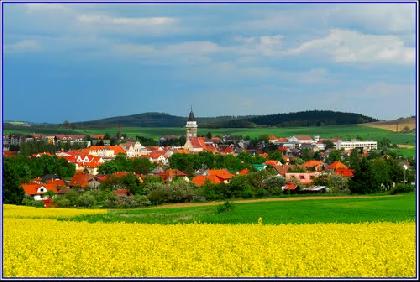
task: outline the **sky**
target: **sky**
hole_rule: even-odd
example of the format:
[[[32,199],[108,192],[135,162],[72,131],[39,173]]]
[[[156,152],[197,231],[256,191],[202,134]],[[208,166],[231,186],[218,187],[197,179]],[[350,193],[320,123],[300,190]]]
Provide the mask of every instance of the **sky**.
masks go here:
[[[4,60],[3,103],[5,120],[21,120],[35,122],[61,123],[65,120],[72,122],[148,112],[161,112],[187,117],[191,104],[196,116],[243,115],[284,113],[318,109],[360,113],[379,119],[392,119],[415,115],[415,4],[171,4],[4,4]]]

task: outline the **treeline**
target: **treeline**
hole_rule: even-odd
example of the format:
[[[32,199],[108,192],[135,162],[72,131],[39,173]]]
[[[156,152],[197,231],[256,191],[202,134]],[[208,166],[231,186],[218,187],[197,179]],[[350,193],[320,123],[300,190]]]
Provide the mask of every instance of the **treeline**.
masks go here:
[[[265,115],[256,117],[249,119],[249,121],[261,126],[265,125],[268,126],[277,126],[281,127],[296,126],[314,126],[333,125],[337,125],[358,124],[376,121],[376,119],[363,115],[359,114],[338,112],[332,111],[322,111],[315,110],[311,111],[307,111],[292,113],[285,114],[281,114]]]
[[[34,178],[44,176],[48,174],[55,174],[61,178],[68,177],[72,177],[74,174],[76,169],[74,164],[70,163],[65,159],[54,156],[45,156],[47,155],[36,158],[30,158],[23,156],[17,156],[3,159],[3,203],[21,203],[24,196],[24,192],[20,185],[23,182],[27,182]]]
[[[169,163],[170,167],[180,170],[188,174],[192,175],[196,170],[203,169],[210,169],[225,168],[232,172],[235,172],[246,168],[251,169],[253,164],[259,164],[265,161],[265,159],[258,155],[252,155],[248,153],[242,152],[236,156],[230,155],[224,155],[214,154],[207,152],[200,152],[197,154],[173,154],[169,159]]]
[[[103,164],[99,167],[99,174],[111,174],[115,172],[133,172],[141,174],[146,174],[150,172],[155,168],[155,164],[150,161],[149,159],[140,157],[138,158],[133,158],[129,159],[123,154],[118,154],[114,160],[108,161]]]
[[[197,121],[201,127],[214,128],[252,128],[258,126],[278,126],[282,127],[291,126],[313,126],[358,124],[376,121],[376,119],[360,114],[329,111],[312,110],[292,113],[262,115],[232,116],[207,117],[203,118],[197,117]],[[139,127],[183,127],[188,118],[162,113],[145,113],[141,114],[113,117],[104,119],[81,122],[73,123],[77,128],[104,128],[116,126]]]

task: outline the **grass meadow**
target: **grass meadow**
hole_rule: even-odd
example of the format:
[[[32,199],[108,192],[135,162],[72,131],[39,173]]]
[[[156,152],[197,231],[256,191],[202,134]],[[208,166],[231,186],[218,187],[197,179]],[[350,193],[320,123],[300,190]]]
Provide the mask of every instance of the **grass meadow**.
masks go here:
[[[161,224],[178,224],[199,222],[214,224],[248,224],[257,223],[260,217],[267,224],[298,224],[321,223],[350,223],[373,222],[397,222],[415,219],[415,193],[406,194],[358,197],[357,196],[328,198],[322,197],[301,197],[273,199],[266,199],[262,202],[242,203],[233,203],[232,210],[220,213],[218,211],[218,205],[190,206],[186,204],[181,208],[166,208],[162,207],[135,209],[114,209],[102,214],[86,214],[73,217],[72,220],[81,221],[110,223],[115,222]]]
[[[323,138],[339,137],[343,139],[361,138],[366,139],[380,140],[387,137],[393,144],[409,144],[414,145],[415,141],[415,133],[410,133],[392,132],[392,131],[360,125],[340,125],[338,126],[302,127],[294,127],[280,128],[276,127],[254,128],[225,128],[219,129],[199,128],[198,133],[204,135],[210,132],[214,135],[234,134],[235,135],[249,136],[252,138],[262,135],[268,135],[273,134],[280,137],[285,137],[293,135],[319,135]],[[103,129],[90,129],[64,130],[63,133],[74,134],[102,134],[107,133],[111,135],[115,134],[120,130],[131,138],[137,135],[158,140],[161,135],[181,135],[185,134],[185,129],[181,127],[180,128],[148,127],[117,127],[111,127]],[[35,132],[29,128],[24,130],[5,130],[5,134],[14,133],[30,134]],[[45,129],[35,133],[53,134],[60,132],[62,129]]]

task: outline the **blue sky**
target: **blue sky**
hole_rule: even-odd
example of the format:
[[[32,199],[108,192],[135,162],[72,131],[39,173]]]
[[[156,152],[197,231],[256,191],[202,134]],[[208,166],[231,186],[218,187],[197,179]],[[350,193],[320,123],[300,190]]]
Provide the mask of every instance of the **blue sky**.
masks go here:
[[[304,110],[319,109],[361,113],[380,119],[391,119],[415,114],[415,4],[211,4],[206,5],[84,4],[4,4],[4,118],[37,122],[79,121],[146,112],[161,112],[186,116],[191,103],[197,116],[286,113]]]

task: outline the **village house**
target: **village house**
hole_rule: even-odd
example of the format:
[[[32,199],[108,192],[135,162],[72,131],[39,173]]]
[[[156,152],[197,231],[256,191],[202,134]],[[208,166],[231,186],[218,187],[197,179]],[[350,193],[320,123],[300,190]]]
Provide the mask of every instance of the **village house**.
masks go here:
[[[365,151],[377,150],[377,141],[360,141],[356,140],[346,141],[339,140],[334,143],[336,147],[337,151],[342,149],[345,151],[350,151],[357,148],[361,148]]]
[[[142,146],[140,142],[139,141],[133,142],[129,141],[125,143],[120,145],[126,152],[127,157],[129,158],[138,157],[142,156],[147,155],[147,151],[146,147]]]
[[[87,150],[89,155],[97,156],[101,157],[105,159],[112,159],[119,154],[126,154],[125,150],[120,146],[90,146]]]
[[[320,175],[322,173],[318,172],[286,172],[285,175],[286,181],[298,180],[301,184],[305,185],[309,185],[313,183],[314,179]]]

